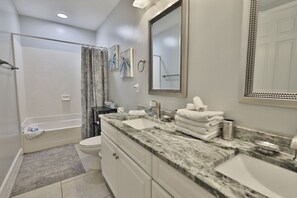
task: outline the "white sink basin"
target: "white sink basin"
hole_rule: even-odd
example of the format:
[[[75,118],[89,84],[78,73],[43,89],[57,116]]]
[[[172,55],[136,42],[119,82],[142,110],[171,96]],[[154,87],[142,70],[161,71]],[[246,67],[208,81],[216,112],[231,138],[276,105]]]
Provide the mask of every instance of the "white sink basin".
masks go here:
[[[274,198],[297,198],[297,173],[288,170],[274,165],[252,157],[242,154],[238,154],[238,155],[216,167],[215,170],[229,177],[250,188],[257,191],[262,194],[269,197]]]
[[[147,119],[141,118],[140,119],[136,119],[124,121],[122,122],[136,129],[141,130],[146,128],[150,128],[155,126],[159,126],[159,124],[153,121]]]

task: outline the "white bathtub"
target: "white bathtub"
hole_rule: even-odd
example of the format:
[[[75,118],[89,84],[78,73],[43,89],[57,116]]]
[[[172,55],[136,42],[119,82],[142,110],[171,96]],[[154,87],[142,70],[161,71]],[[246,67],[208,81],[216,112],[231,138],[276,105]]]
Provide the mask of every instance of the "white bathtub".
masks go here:
[[[24,134],[21,135],[22,146],[24,153],[28,153],[42,150],[62,145],[73,143],[78,143],[81,139],[81,114],[70,114],[66,115],[61,115],[40,117],[26,118],[22,125],[22,128],[25,129],[29,127],[36,127],[44,129],[45,133],[33,139],[28,140]]]

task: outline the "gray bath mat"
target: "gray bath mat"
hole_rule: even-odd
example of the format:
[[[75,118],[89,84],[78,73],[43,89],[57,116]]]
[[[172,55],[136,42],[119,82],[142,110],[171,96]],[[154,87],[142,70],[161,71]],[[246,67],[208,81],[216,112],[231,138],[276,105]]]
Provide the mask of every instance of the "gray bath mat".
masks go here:
[[[20,194],[42,187],[51,184],[85,173],[85,171],[78,155],[73,144],[69,144],[71,145],[67,145],[49,149],[42,151],[24,155],[24,158],[22,163],[18,174],[10,197]]]

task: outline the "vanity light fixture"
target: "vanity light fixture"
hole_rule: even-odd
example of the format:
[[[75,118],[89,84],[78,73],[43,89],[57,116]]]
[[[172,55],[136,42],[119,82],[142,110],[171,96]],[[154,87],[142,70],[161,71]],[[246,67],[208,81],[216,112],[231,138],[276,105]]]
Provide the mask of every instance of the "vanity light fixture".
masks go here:
[[[133,5],[133,6],[138,8],[143,9],[149,5],[150,4],[150,0],[134,0]]]
[[[69,17],[67,15],[62,13],[58,13],[57,15],[58,17],[63,19],[67,19]]]

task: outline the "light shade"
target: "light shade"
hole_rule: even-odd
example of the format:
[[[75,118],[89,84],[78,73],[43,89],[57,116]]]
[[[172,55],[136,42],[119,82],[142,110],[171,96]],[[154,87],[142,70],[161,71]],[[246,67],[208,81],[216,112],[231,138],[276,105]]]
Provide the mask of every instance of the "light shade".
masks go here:
[[[134,0],[133,5],[133,6],[138,8],[143,9],[150,4],[150,0]]]
[[[57,15],[58,17],[63,19],[67,19],[69,17],[67,15],[62,13],[58,13]]]

